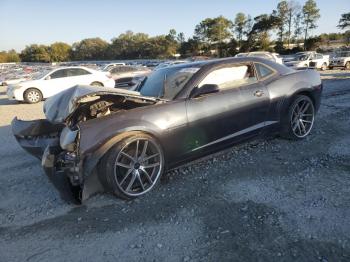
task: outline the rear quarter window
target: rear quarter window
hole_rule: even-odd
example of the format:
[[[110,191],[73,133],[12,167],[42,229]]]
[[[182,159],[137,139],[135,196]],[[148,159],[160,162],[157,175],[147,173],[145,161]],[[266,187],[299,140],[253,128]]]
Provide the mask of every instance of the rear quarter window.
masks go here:
[[[258,63],[255,64],[255,65],[258,75],[260,79],[265,78],[266,78],[273,75],[274,73],[274,71],[270,68],[262,64]]]

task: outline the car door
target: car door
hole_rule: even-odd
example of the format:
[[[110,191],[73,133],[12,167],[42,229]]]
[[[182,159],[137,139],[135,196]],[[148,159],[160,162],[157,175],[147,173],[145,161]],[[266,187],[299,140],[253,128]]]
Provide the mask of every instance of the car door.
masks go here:
[[[268,110],[269,102],[268,93],[266,89],[257,79],[254,67],[251,63],[245,63],[241,64],[233,64],[211,70],[195,88],[200,88],[206,84],[219,85],[219,92],[198,97],[188,99],[186,104],[189,130],[187,138],[189,142],[187,154],[199,150],[209,150],[214,147],[218,147],[256,135],[263,126]]]
[[[72,87],[76,85],[90,85],[92,82],[98,80],[91,78],[92,74],[86,70],[81,68],[69,68],[67,74],[67,84],[68,88]]]
[[[44,97],[49,97],[58,93],[66,89],[66,87],[67,69],[60,69],[53,72],[44,79],[43,86],[42,90]]]

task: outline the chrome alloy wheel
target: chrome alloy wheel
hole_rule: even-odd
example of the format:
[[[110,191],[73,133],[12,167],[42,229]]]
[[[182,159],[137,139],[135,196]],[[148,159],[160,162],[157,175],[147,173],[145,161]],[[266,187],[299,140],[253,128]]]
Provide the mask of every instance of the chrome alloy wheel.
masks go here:
[[[28,92],[27,97],[28,100],[33,103],[36,103],[40,101],[40,93],[39,95],[38,91],[32,90]]]
[[[305,99],[301,99],[301,100],[297,102],[294,106],[291,117],[291,124],[293,132],[297,137],[302,138],[308,135],[310,132],[313,126],[314,120],[314,107],[312,101]]]
[[[145,138],[136,138],[136,139],[126,144],[120,151],[116,158],[114,169],[114,177],[118,186],[122,192],[129,196],[139,196],[151,190],[160,177],[163,166],[163,158],[161,155],[161,150],[157,144]]]

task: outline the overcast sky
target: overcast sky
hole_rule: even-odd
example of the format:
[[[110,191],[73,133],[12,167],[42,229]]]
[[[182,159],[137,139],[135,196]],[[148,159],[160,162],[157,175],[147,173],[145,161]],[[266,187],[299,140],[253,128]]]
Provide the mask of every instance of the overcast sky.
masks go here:
[[[174,0],[170,1],[164,0],[82,0],[0,0],[0,50],[8,50],[13,48],[18,51],[22,50],[25,46],[33,43],[50,44],[56,41],[62,41],[71,44],[82,39],[92,37],[100,37],[105,40],[109,41],[114,37],[128,30],[146,33],[150,35],[165,34],[172,28],[185,33],[186,37],[192,36],[196,24],[205,18],[222,15],[233,20],[236,13],[241,12],[254,16],[264,13],[270,13],[276,7],[279,0]],[[313,31],[314,34],[334,32],[340,32],[336,27],[341,14],[350,11],[350,0],[316,0],[321,12],[321,17],[318,23],[319,27]],[[300,0],[300,4],[304,4],[305,0]]]

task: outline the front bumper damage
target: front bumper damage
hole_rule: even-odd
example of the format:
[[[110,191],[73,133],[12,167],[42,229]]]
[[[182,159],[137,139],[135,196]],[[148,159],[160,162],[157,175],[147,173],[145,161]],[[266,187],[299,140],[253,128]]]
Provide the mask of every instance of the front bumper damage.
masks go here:
[[[83,191],[84,187],[81,162],[78,156],[75,152],[69,152],[62,150],[59,143],[61,131],[66,126],[62,124],[53,124],[45,119],[30,121],[23,121],[16,118],[12,121],[12,130],[15,137],[20,146],[29,153],[41,160],[42,168],[49,179],[59,192],[62,199],[70,203],[79,204],[83,199],[83,194],[85,199],[89,197],[90,191],[95,191],[97,190],[85,189],[85,194]]]

